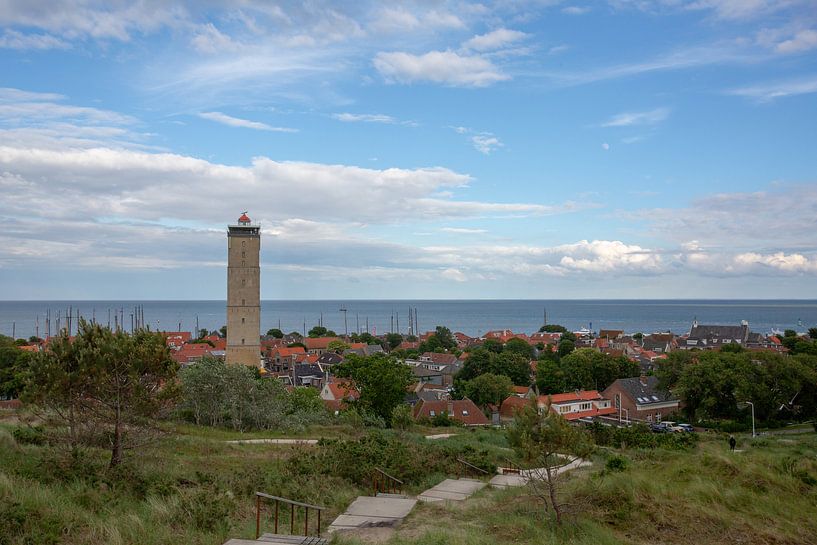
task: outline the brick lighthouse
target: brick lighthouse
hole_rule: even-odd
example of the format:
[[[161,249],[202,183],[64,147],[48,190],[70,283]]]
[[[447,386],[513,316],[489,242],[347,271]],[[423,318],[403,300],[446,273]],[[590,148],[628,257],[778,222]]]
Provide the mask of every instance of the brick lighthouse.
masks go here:
[[[260,226],[252,222],[245,211],[234,225],[228,225],[227,317],[227,338],[226,363],[259,366],[261,358],[260,349]]]

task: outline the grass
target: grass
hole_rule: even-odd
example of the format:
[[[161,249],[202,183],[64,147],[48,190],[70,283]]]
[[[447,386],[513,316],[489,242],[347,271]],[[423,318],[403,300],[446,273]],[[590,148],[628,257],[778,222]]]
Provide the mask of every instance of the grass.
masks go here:
[[[393,545],[522,543],[526,544],[712,544],[728,542],[785,545],[817,542],[817,435],[807,433],[783,436],[739,437],[739,452],[730,453],[723,436],[706,436],[692,451],[600,449],[591,468],[579,470],[566,481],[562,497],[581,508],[559,528],[526,489],[482,490],[466,502],[446,504],[419,504],[397,531],[381,539]],[[220,545],[231,537],[252,538],[255,529],[254,492],[258,490],[328,507],[324,527],[358,495],[371,494],[364,482],[345,475],[328,473],[320,466],[331,460],[335,447],[340,457],[360,454],[352,447],[227,444],[226,439],[282,437],[273,433],[244,434],[187,425],[165,424],[167,433],[160,441],[131,454],[131,461],[114,473],[106,469],[108,453],[94,450],[67,470],[64,458],[51,446],[19,445],[11,435],[13,425],[0,423],[0,545],[67,544],[179,544]],[[446,478],[445,466],[429,464],[430,457],[443,456],[494,461],[512,455],[502,432],[454,428],[385,432],[384,438],[404,444],[402,451],[389,442],[384,448],[395,470],[411,477],[408,491],[414,494]],[[339,426],[308,429],[297,437],[358,439],[364,431]],[[628,459],[625,471],[603,472],[606,459],[614,454]],[[422,435],[453,432],[453,437],[429,442]],[[338,463],[339,472],[352,471],[355,463]],[[340,543],[358,543],[354,537],[337,537]]]

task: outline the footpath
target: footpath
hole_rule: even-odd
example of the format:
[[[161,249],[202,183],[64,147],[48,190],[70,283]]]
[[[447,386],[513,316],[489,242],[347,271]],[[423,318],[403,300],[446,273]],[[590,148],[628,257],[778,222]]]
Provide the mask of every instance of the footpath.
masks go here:
[[[547,468],[519,469],[498,467],[496,474],[487,480],[463,477],[455,479],[447,479],[414,497],[398,493],[377,493],[373,496],[359,496],[327,528],[326,533],[330,535],[337,532],[351,532],[361,538],[368,532],[381,532],[385,529],[393,529],[400,525],[419,501],[430,503],[449,502],[461,502],[466,500],[478,491],[488,486],[495,488],[503,488],[523,486],[533,479],[543,479]],[[317,536],[305,536],[270,534],[263,534],[256,540],[234,539],[228,541],[223,545],[327,545],[328,539]],[[585,460],[578,459],[570,463],[550,470],[562,473],[592,464]]]

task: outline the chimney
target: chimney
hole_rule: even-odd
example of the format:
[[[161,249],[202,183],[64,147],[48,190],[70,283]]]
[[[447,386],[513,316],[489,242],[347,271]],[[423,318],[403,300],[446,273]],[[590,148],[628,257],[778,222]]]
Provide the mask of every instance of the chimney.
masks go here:
[[[639,378],[640,382],[643,385],[641,386],[646,386],[647,384],[647,376],[642,372]]]

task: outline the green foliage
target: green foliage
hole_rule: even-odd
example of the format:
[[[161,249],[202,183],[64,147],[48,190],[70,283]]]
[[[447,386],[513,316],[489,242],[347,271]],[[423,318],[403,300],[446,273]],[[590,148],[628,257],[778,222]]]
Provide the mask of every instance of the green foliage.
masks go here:
[[[411,407],[406,404],[400,404],[392,410],[391,423],[393,428],[401,430],[408,430],[413,426],[414,422]]]
[[[619,448],[635,448],[652,449],[659,448],[675,450],[687,450],[695,446],[699,439],[696,433],[653,433],[646,425],[640,424],[624,427],[605,426],[596,422],[587,427],[597,445]]]
[[[568,355],[575,350],[575,344],[573,340],[563,338],[559,343],[557,349],[557,353],[560,358]]]
[[[17,443],[23,445],[42,445],[46,443],[46,438],[44,430],[42,426],[18,426],[12,431],[12,435]]]
[[[315,326],[308,331],[308,337],[312,338],[329,337],[336,337],[337,335],[334,331],[330,330],[325,327],[321,326]]]
[[[616,357],[588,348],[582,348],[560,358],[558,362],[550,359],[540,361],[537,366],[537,383],[540,393],[545,394],[559,393],[576,390],[603,390],[618,378],[638,376],[639,372],[638,365],[623,357]]]
[[[0,343],[0,396],[12,398],[18,397],[24,386],[25,374],[32,356],[32,354],[19,349],[14,345],[12,341],[10,346],[4,343]]]
[[[485,373],[469,381],[465,382],[463,386],[464,394],[476,404],[484,409],[489,404],[499,406],[507,397],[511,395],[513,384],[510,378],[504,375],[496,375],[492,373]]]
[[[398,347],[403,341],[403,337],[398,333],[388,333],[385,337],[387,343],[390,349],[394,349]]]
[[[528,359],[532,359],[534,354],[533,347],[525,340],[517,338],[512,338],[506,342],[503,351],[513,353],[519,354]]]
[[[239,431],[259,429],[299,429],[310,423],[319,421],[326,415],[317,390],[310,388],[297,388],[289,394],[279,380],[272,378],[259,378],[255,368],[237,365],[228,365],[221,359],[205,356],[200,361],[185,368],[180,373],[182,396],[178,414],[185,416],[196,424],[231,428]]]
[[[564,326],[556,324],[548,324],[539,328],[539,332],[558,333],[568,333],[568,330]]]
[[[379,353],[369,356],[359,356],[355,354],[351,354],[345,358],[343,362],[335,366],[333,370],[336,376],[352,379],[360,393],[360,398],[354,403],[363,412],[369,412],[389,423],[393,411],[396,406],[402,403],[406,393],[406,389],[413,379],[411,369],[406,365],[398,361],[395,357]]]
[[[350,348],[350,345],[341,340],[332,340],[327,345],[327,350],[330,351],[340,353]]]
[[[447,327],[441,326],[437,326],[434,333],[429,336],[426,341],[422,342],[419,347],[419,353],[430,352],[444,352],[456,348],[456,342],[451,331]]]
[[[177,364],[171,359],[162,334],[140,329],[131,335],[121,331],[114,332],[99,325],[80,320],[77,335],[72,342],[65,333],[51,344],[48,351],[36,354],[32,359],[24,393],[26,400],[47,410],[51,416],[62,421],[69,431],[67,441],[73,449],[79,448],[81,440],[80,429],[91,438],[110,437],[112,467],[122,462],[124,448],[142,440],[138,436],[154,427],[154,418],[167,413],[179,395],[176,385]]]
[[[299,347],[306,349],[307,348],[305,344],[301,342],[294,342],[287,345],[288,348]]]
[[[626,470],[629,464],[628,460],[624,457],[619,455],[614,455],[607,459],[605,466],[605,470],[610,473],[616,472],[620,472]]]
[[[483,347],[471,351],[465,361],[463,367],[458,373],[455,378],[457,389],[463,391],[464,383],[484,374],[489,373],[496,375],[502,375],[510,378],[513,384],[526,386],[530,385],[530,363],[528,358],[517,353],[511,352],[505,352],[498,354],[487,350]]]
[[[284,336],[283,332],[279,329],[277,328],[273,328],[268,330],[266,334],[275,338],[279,339],[284,337]]]
[[[725,353],[742,353],[745,349],[740,344],[733,342],[726,344],[720,346],[719,351]]]
[[[755,352],[729,353],[704,351],[697,354],[695,364],[678,365],[677,360],[668,375],[677,375],[676,390],[684,402],[684,411],[690,419],[743,419],[749,412],[739,404],[748,400],[754,403],[756,417],[759,422],[774,419],[778,414],[786,418],[811,416],[817,408],[817,357],[805,355],[787,357],[773,352]],[[788,404],[793,398],[797,402],[793,405]]]
[[[210,532],[219,530],[224,531],[228,529],[237,508],[237,503],[232,492],[223,490],[213,484],[188,490],[181,490],[180,500],[176,505],[173,515],[174,522],[192,526]]]
[[[460,425],[460,422],[450,417],[447,411],[444,411],[431,418],[430,422],[432,426],[437,427],[449,427],[456,426]]]

